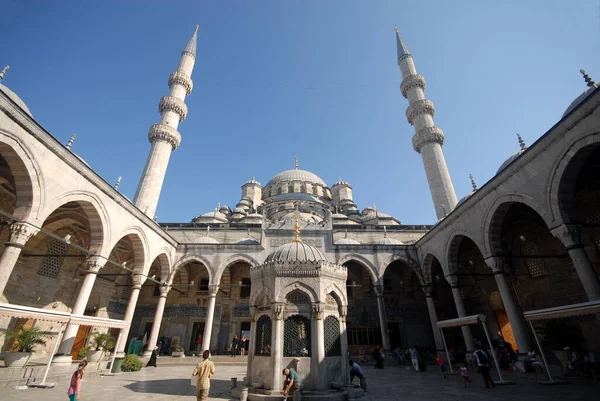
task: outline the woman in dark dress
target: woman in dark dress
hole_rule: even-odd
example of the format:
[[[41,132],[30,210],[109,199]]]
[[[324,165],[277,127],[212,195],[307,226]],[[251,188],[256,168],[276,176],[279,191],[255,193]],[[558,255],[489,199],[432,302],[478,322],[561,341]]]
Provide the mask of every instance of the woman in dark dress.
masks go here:
[[[158,352],[157,354],[158,349],[159,348],[155,346],[153,350],[150,358],[146,366],[147,367],[154,366],[152,367],[157,367],[156,362],[157,364],[157,360]]]

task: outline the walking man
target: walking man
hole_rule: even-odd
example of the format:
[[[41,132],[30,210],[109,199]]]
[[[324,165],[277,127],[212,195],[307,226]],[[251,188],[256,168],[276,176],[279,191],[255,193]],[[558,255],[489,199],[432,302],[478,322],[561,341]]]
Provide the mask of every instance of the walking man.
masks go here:
[[[197,392],[196,396],[198,401],[205,401],[207,400],[210,387],[210,377],[215,374],[215,367],[213,362],[209,360],[210,354],[210,350],[205,350],[202,355],[203,357],[203,361],[199,363],[193,371],[192,376],[198,376],[197,388]]]
[[[231,356],[234,357],[237,355],[238,345],[239,347],[239,340],[237,334],[233,339],[231,343]]]
[[[475,358],[478,368],[479,373],[481,374],[486,388],[495,387],[495,385],[491,377],[490,372],[490,365],[488,356],[486,352],[482,349],[481,345],[477,345],[476,350],[473,354]]]
[[[413,345],[410,351],[411,356],[411,360],[414,368],[416,372],[420,372],[419,363],[419,354],[416,348],[417,347]]]

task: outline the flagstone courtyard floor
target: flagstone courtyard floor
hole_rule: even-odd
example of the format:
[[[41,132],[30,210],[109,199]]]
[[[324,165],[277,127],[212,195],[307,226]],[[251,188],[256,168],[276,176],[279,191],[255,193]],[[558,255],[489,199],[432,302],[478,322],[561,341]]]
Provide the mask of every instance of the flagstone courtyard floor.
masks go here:
[[[600,388],[597,384],[585,383],[574,383],[556,386],[539,386],[535,381],[527,379],[516,379],[518,385],[498,386],[494,389],[485,389],[481,379],[475,372],[471,373],[472,384],[465,390],[459,376],[452,376],[445,380],[436,368],[430,367],[428,371],[419,373],[397,366],[386,367],[383,371],[365,365],[364,372],[368,379],[368,396],[361,399],[366,401],[383,400],[401,400],[405,401],[420,400],[448,401],[455,400],[465,401],[474,400],[480,401],[493,400],[517,401],[556,400],[564,401],[597,399]],[[190,385],[190,377],[193,366],[163,366],[156,368],[146,368],[134,373],[122,373],[116,376],[90,377],[84,379],[80,401],[88,401],[113,400],[117,401],[140,400],[148,401],[157,400],[195,400],[194,389]],[[67,399],[68,380],[64,380],[51,389],[34,389],[18,390],[10,388],[2,389],[0,397],[2,401],[32,400],[51,401]],[[229,390],[232,377],[237,377],[240,383],[245,375],[245,366],[217,366],[217,371],[212,380],[209,400],[230,400]]]

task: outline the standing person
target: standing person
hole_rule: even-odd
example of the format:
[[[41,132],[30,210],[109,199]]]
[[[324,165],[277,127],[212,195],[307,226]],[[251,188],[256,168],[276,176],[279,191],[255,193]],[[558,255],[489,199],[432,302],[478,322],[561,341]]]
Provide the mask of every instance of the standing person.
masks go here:
[[[246,338],[245,334],[244,336],[243,334],[240,340],[240,348],[241,356],[244,356],[245,354]]]
[[[414,368],[416,372],[420,372],[419,363],[419,354],[416,348],[417,347],[413,345],[410,350],[411,358],[412,363]]]
[[[445,379],[448,377],[447,372],[445,365],[445,362],[442,356],[438,353],[436,356],[436,361],[438,365],[439,365]]]
[[[77,370],[73,374],[71,378],[70,386],[67,393],[70,401],[78,401],[82,382],[84,373],[88,363],[87,360],[84,360],[79,363]]]
[[[148,367],[152,366],[156,368],[157,366],[158,347],[156,345],[152,351],[151,356],[146,366],[147,367]]]
[[[490,368],[489,359],[487,353],[482,349],[481,345],[477,345],[476,350],[473,354],[475,358],[478,368],[479,373],[481,374],[486,388],[495,387],[495,385],[491,377],[490,372]]]
[[[398,360],[398,364],[401,365],[405,364],[404,363],[402,353],[402,351],[398,345],[394,351],[394,355],[395,354]]]
[[[237,349],[239,345],[239,341],[237,335],[235,335],[231,343],[231,356],[234,357],[237,355]]]
[[[467,387],[467,383],[471,383],[470,379],[469,378],[469,374],[468,370],[464,364],[459,365],[461,366],[459,370],[462,378],[465,389]]]
[[[203,339],[202,334],[199,334],[196,341],[196,351],[200,351],[202,349],[202,345]]]
[[[300,379],[296,371],[292,368],[284,368],[283,373],[286,377],[284,382],[282,394],[284,397],[284,401],[285,401],[290,393],[293,396],[294,391],[298,390],[300,387]]]
[[[349,360],[350,371],[349,371],[351,382],[349,383],[353,384],[354,377],[358,377],[360,381],[361,388],[365,389],[364,388],[364,375],[361,367],[355,362],[351,360]]]
[[[205,350],[202,355],[203,357],[203,361],[199,363],[193,371],[192,376],[198,376],[197,388],[197,392],[196,396],[198,401],[205,401],[207,400],[210,387],[210,377],[215,374],[215,367],[213,362],[209,360],[210,354],[210,350]]]

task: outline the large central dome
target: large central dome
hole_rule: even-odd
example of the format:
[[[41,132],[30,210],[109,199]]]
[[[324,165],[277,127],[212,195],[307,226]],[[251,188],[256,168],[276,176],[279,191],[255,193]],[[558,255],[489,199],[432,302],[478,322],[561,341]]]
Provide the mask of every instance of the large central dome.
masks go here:
[[[327,186],[325,182],[319,177],[313,173],[305,170],[293,169],[291,170],[283,171],[275,176],[268,182],[266,186],[276,185],[288,182],[298,181],[319,184],[325,187]]]

